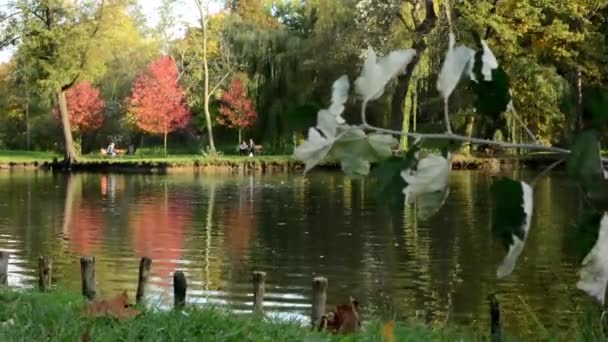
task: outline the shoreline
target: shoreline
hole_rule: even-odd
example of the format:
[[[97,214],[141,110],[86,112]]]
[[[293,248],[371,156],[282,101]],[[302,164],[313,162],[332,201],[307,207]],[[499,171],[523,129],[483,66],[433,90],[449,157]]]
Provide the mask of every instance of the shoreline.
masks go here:
[[[233,156],[209,158],[188,156],[186,157],[150,158],[85,159],[74,164],[67,171],[61,162],[56,160],[50,161],[35,160],[29,161],[12,161],[0,162],[0,170],[39,170],[59,172],[114,173],[140,173],[163,174],[178,172],[197,172],[210,170],[237,173],[257,172],[262,173],[291,172],[302,172],[305,167],[304,163],[290,156],[233,157]],[[488,170],[511,169],[537,169],[549,166],[559,158],[553,154],[544,154],[524,156],[485,157],[467,156],[458,154],[453,157],[452,164],[452,170]],[[318,165],[318,169],[339,171],[341,166],[337,163],[328,162]]]

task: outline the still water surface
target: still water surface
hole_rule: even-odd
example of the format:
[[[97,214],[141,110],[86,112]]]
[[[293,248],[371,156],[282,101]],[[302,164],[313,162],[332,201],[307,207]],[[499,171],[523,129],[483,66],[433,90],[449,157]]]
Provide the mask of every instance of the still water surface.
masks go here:
[[[496,269],[505,253],[500,243],[492,240],[490,189],[493,174],[467,171],[452,173],[450,198],[438,214],[425,221],[417,220],[412,210],[393,211],[372,199],[372,185],[362,180],[351,180],[338,173],[320,173],[309,175],[260,175],[244,176],[209,174],[141,175],[59,175],[30,171],[2,171],[0,175],[0,249],[12,252],[9,281],[12,287],[31,287],[35,285],[37,256],[50,255],[54,261],[54,284],[78,293],[80,286],[79,255],[95,255],[98,292],[104,296],[126,288],[134,298],[139,257],[146,255],[154,259],[149,301],[156,305],[169,305],[172,301],[171,274],[177,270],[184,270],[189,280],[189,302],[222,306],[237,311],[249,310],[252,302],[250,272],[258,269],[268,273],[265,307],[274,314],[287,317],[306,318],[309,313],[311,279],[317,274],[329,277],[328,301],[332,304],[344,302],[351,294],[359,298],[366,316],[410,318],[423,311],[434,321],[451,320],[466,324],[487,325],[487,295],[495,291],[502,303],[506,328],[520,332],[535,328],[529,310],[547,325],[568,326],[574,317],[575,303],[584,299],[575,288],[578,260],[569,252],[566,231],[577,215],[576,192],[572,184],[559,175],[544,178],[535,186],[535,215],[526,247],[513,274],[500,282],[495,277]],[[515,173],[515,179],[531,181],[535,174]]]

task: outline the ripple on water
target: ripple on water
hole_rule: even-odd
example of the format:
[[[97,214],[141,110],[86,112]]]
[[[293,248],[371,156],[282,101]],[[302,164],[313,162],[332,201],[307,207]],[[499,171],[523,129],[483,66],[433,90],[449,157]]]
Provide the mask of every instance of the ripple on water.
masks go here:
[[[125,288],[134,297],[140,256],[153,258],[147,305],[156,308],[169,308],[172,304],[172,274],[178,270],[186,272],[189,284],[188,303],[218,307],[248,313],[252,305],[251,271],[267,271],[265,306],[271,316],[307,322],[310,310],[311,280],[318,275],[329,277],[328,300],[330,306],[347,301],[350,294],[360,299],[366,318],[370,314],[411,318],[421,311],[429,311],[432,317],[445,317],[450,310],[455,320],[486,325],[487,295],[491,290],[501,293],[506,319],[515,320],[522,308],[521,297],[544,322],[562,324],[573,316],[573,285],[576,281],[579,260],[568,251],[564,224],[576,216],[578,208],[543,194],[570,196],[559,177],[541,183],[535,203],[537,212],[525,250],[513,275],[499,283],[495,278],[496,267],[505,252],[492,242],[489,206],[489,175],[465,171],[452,173],[450,199],[436,215],[425,221],[417,221],[414,210],[392,212],[371,199],[374,184],[346,178],[336,173],[315,172],[303,177],[298,175],[260,176],[177,175],[161,176],[73,175],[69,177],[24,173],[16,178],[0,171],[0,188],[11,193],[0,204],[0,248],[13,254],[9,267],[11,287],[32,287],[35,283],[37,257],[42,254],[53,257],[55,284],[76,292],[80,291],[79,256],[95,256],[99,294],[110,295]],[[519,331],[528,331],[527,320],[516,324]]]

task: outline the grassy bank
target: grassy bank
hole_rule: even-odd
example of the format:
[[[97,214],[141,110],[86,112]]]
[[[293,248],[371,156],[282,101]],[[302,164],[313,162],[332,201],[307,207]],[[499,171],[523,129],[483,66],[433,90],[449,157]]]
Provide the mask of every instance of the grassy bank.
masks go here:
[[[172,169],[185,169],[214,167],[230,170],[287,171],[300,171],[304,169],[304,164],[291,155],[258,155],[253,157],[229,155],[221,156],[210,156],[181,154],[164,157],[151,154],[129,155],[111,158],[97,154],[82,155],[71,170],[94,172],[167,172]],[[486,156],[474,156],[458,154],[454,156],[452,164],[453,169],[482,170],[505,168],[543,168],[553,163],[557,157],[551,154],[535,154],[524,156],[504,156],[495,158]],[[51,164],[54,158],[62,159],[58,154],[50,152],[36,152],[0,150],[0,168],[59,168],[63,166]],[[339,165],[335,163],[327,163],[319,167],[333,169],[339,169]]]
[[[83,334],[88,333],[92,341],[270,341],[274,342],[291,341],[385,341],[382,336],[382,326],[378,324],[370,324],[363,333],[346,336],[338,336],[312,331],[308,328],[294,323],[270,321],[243,315],[237,316],[219,310],[188,308],[184,312],[166,311],[144,311],[136,318],[122,321],[109,318],[88,318],[83,315],[84,302],[79,296],[56,292],[45,294],[33,291],[19,292],[0,290],[0,341],[80,341]],[[394,341],[472,341],[482,339],[460,329],[454,328],[432,328],[419,325],[396,325],[394,329]]]
[[[21,163],[26,163],[28,164],[37,162],[41,164],[46,161],[46,162],[51,161],[55,158],[60,158],[59,154],[51,152],[33,151],[24,151],[4,150],[0,150],[0,164]]]
[[[83,335],[88,335],[91,341],[268,341],[276,342],[289,341],[368,341],[373,342],[430,341],[490,341],[488,330],[477,325],[473,328],[450,324],[433,326],[415,322],[394,324],[393,339],[386,339],[381,322],[364,322],[364,332],[345,336],[314,331],[296,322],[282,322],[258,318],[251,315],[236,315],[218,309],[187,307],[183,312],[143,309],[137,318],[119,320],[107,317],[99,318],[86,317],[84,313],[84,300],[79,296],[62,292],[41,293],[33,290],[16,292],[0,288],[0,341],[81,341]],[[533,340],[538,341],[605,341],[607,337],[601,326],[601,310],[590,308],[568,327],[554,328],[545,327],[534,317],[520,316],[521,320],[537,321],[537,328],[525,333],[525,338],[516,338],[503,330],[503,341]]]

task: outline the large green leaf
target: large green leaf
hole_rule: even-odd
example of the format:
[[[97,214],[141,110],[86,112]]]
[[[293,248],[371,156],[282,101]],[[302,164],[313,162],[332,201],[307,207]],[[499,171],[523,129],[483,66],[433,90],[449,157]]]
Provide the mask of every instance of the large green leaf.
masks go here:
[[[416,211],[416,215],[417,219],[423,221],[428,219],[437,213],[442,207],[446,201],[449,195],[450,191],[449,187],[445,187],[443,190],[437,191],[430,193],[421,194],[416,197],[414,204]]]
[[[575,256],[576,255],[580,263],[591,250],[598,239],[599,233],[600,223],[604,214],[605,213],[599,211],[589,210],[582,214],[581,218],[567,230],[567,240],[571,242],[567,246]]]
[[[588,130],[581,133],[576,139],[572,147],[571,154],[567,162],[567,171],[570,176],[581,180],[584,184],[588,184],[593,181],[603,178],[603,170],[601,161],[600,148],[597,132],[594,130]]]
[[[502,244],[507,249],[514,243],[513,239],[516,237],[523,241],[525,238],[525,232],[523,228],[526,219],[526,215],[523,204],[523,191],[521,182],[506,178],[498,178],[492,186],[493,206],[493,221],[492,228],[493,234]]]
[[[492,70],[492,81],[485,81],[482,72],[482,59],[483,51],[478,51],[475,56],[473,71],[475,75],[476,81],[470,81],[470,85],[474,93],[476,94],[475,107],[478,113],[485,116],[490,117],[495,120],[499,119],[501,114],[505,112],[510,101],[511,97],[509,90],[509,80],[507,75],[504,70],[500,67]]]
[[[526,183],[505,178],[499,178],[493,185],[492,190],[494,206],[492,230],[495,238],[499,240],[508,251],[497,270],[497,278],[504,278],[512,273],[519,257],[524,249],[531,223],[533,210],[533,189]]]
[[[371,171],[370,175],[374,184],[374,195],[375,199],[381,202],[386,203],[395,208],[402,208],[404,204],[405,198],[403,190],[407,184],[401,176],[401,171],[408,168],[414,168],[416,164],[415,154],[420,147],[414,146],[403,156],[394,156],[387,159],[380,163]]]
[[[601,129],[608,121],[608,89],[599,87],[591,87],[586,89],[583,95],[585,115],[595,129]]]

